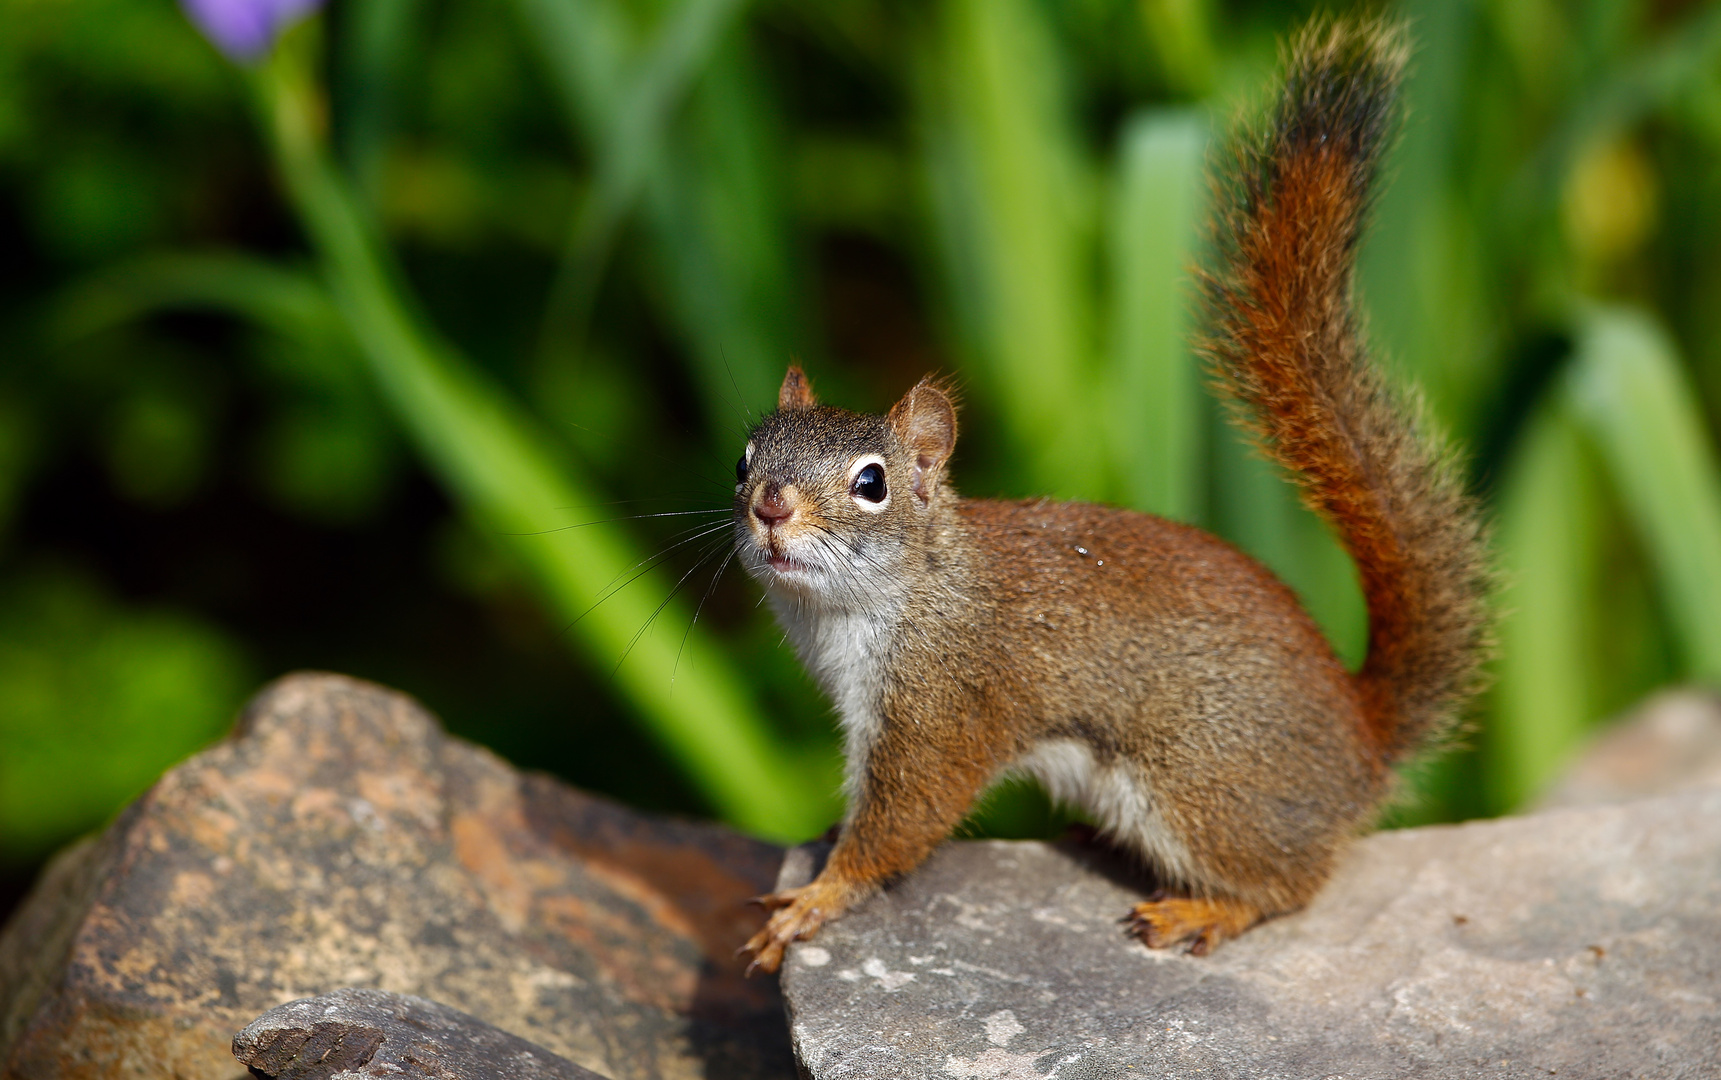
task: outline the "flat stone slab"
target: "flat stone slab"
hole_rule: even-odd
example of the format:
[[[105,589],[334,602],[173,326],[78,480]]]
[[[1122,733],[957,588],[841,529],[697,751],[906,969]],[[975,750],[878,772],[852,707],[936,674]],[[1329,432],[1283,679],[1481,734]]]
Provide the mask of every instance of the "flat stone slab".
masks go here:
[[[538,1045],[497,1029],[470,1015],[424,998],[365,988],[342,988],[334,992],[277,1006],[247,1025],[233,1040],[233,1056],[256,1077],[272,1080],[605,1080],[600,1075],[580,1067]]]
[[[1614,803],[1702,787],[1721,787],[1721,696],[1710,690],[1684,688],[1659,692],[1617,722],[1605,726],[1604,731],[1540,800],[1543,808]]]
[[[783,976],[797,1057],[814,1080],[895,1077],[1033,1080],[1130,1077],[1320,1078],[1721,1077],[1721,789],[1711,788],[1626,804],[1554,811],[1520,818],[1380,833],[1363,839],[1309,910],[1264,925],[1204,958],[1150,950],[1124,936],[1119,919],[1151,886],[1113,854],[1072,844],[990,841],[946,844],[926,866],[789,952]],[[814,857],[799,848],[786,863],[782,886],[808,877]]]
[[[377,686],[334,675],[285,678],[258,695],[229,739],[170,771],[100,837],[59,858],[0,936],[0,1078],[231,1080],[244,1074],[229,1051],[234,1034],[272,1006],[354,985],[437,1000],[614,1080],[785,1079],[794,1074],[775,980],[744,980],[733,952],[764,918],[745,901],[769,888],[782,850],[717,826],[646,816],[511,766],[484,750],[448,736],[416,702]]]

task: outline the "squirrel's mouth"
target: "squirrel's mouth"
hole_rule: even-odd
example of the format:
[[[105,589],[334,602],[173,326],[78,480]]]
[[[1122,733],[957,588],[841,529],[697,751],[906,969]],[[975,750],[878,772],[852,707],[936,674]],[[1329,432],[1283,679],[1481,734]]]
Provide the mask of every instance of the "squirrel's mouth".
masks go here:
[[[779,574],[794,574],[810,572],[814,567],[799,561],[785,554],[771,553],[767,559],[768,565]]]

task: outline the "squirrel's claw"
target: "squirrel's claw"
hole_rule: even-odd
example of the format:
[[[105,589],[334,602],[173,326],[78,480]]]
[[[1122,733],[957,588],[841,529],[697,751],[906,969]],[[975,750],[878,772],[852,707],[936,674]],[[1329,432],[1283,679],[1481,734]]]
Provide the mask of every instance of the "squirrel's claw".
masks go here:
[[[828,919],[841,912],[842,905],[835,901],[834,892],[815,884],[782,891],[757,898],[754,902],[774,911],[765,926],[737,951],[737,956],[752,956],[744,974],[750,976],[756,971],[775,973],[779,968],[787,946],[794,941],[809,938]]]
[[[776,911],[791,904],[809,886],[802,886],[751,898],[747,903],[764,908],[768,911]],[[743,952],[749,946],[743,946]]]

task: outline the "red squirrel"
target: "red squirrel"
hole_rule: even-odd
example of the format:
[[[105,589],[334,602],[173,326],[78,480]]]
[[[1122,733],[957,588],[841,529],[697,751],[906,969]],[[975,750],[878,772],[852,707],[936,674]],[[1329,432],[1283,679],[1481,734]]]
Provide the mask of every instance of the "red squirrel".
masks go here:
[[[1476,690],[1489,639],[1486,531],[1445,447],[1414,402],[1392,391],[1366,357],[1351,299],[1356,248],[1381,154],[1392,133],[1406,49],[1401,31],[1384,24],[1316,23],[1291,44],[1281,97],[1263,130],[1239,137],[1218,178],[1214,265],[1202,276],[1210,326],[1203,348],[1265,452],[1293,475],[1308,502],[1334,525],[1359,569],[1369,620],[1366,662],[1350,674],[1287,585],[1226,542],[1189,525],[1095,504],[962,499],[947,479],[958,419],[948,384],[925,378],[881,417],[820,405],[800,368],[789,368],[775,411],[754,427],[736,471],[734,542],[805,664],[837,705],[845,738],[848,811],[827,864],[812,883],[763,898],[774,913],[744,948],[753,969],[776,970],[787,947],[927,858],[988,786],[1006,774],[1036,777],[1054,798],[1085,809],[1114,842],[1141,855],[1168,889],[1129,912],[1130,929],[1152,948],[1188,941],[1195,954],[1308,902],[1391,790],[1392,765],[1431,743]]]

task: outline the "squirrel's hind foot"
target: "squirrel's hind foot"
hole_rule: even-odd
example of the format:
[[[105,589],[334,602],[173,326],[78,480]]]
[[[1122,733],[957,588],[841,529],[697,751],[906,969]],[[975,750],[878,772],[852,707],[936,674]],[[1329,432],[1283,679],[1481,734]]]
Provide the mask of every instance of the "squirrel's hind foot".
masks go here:
[[[1128,925],[1128,932],[1138,937],[1150,948],[1165,948],[1187,940],[1191,941],[1188,951],[1195,956],[1206,955],[1223,940],[1238,936],[1259,921],[1263,914],[1259,909],[1242,901],[1226,898],[1208,898],[1157,897],[1134,906],[1124,920]]]

